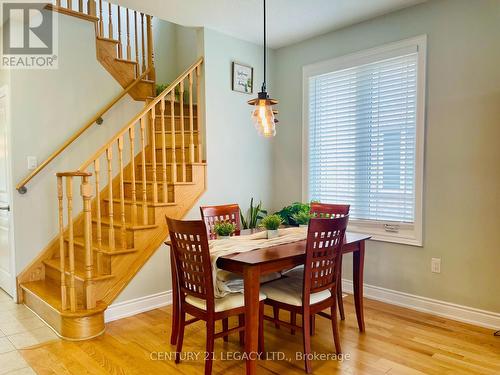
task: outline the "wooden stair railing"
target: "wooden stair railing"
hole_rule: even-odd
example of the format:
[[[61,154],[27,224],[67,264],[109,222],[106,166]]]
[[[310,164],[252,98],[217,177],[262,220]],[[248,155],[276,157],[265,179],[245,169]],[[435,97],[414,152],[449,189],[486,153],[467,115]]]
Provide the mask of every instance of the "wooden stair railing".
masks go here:
[[[27,176],[16,185],[16,190],[21,194],[25,194],[27,190],[26,184],[38,174],[70,145],[82,135],[82,134],[96,123],[101,124],[102,116],[106,113],[126,95],[139,83],[150,72],[147,70],[137,78],[128,86],[124,89],[114,98],[102,108],[84,125],[78,130],[61,146],[55,151],[35,169]]]
[[[171,169],[171,183],[187,183],[186,164],[202,163],[200,125],[197,129],[196,145],[194,134],[194,99],[193,86],[195,86],[197,101],[200,96],[200,71],[203,57],[194,63],[115,135],[78,169],[73,175],[82,176],[81,191],[87,191],[90,178],[94,177],[93,182],[96,198],[90,210],[90,217],[94,219],[97,247],[105,245],[112,250],[118,249],[122,250],[127,249],[127,225],[125,203],[125,183],[130,186],[128,190],[130,208],[129,219],[132,225],[146,226],[155,224],[148,221],[148,207],[170,203],[167,173],[167,164]],[[92,236],[85,234],[85,249],[93,249]],[[107,212],[107,234],[103,230],[102,212]],[[107,195],[107,207],[102,207],[101,194]],[[61,279],[61,293],[65,295],[66,284]],[[98,272],[104,268],[98,256],[97,261]],[[150,161],[151,169],[148,177],[146,157]],[[165,117],[167,111],[171,120],[171,124],[166,124]],[[184,81],[188,81],[189,91],[185,92]],[[197,105],[197,119],[199,125],[199,104]],[[71,227],[69,222],[68,231],[71,242]],[[85,221],[88,207],[84,205]],[[89,263],[90,277],[93,264]],[[62,177],[58,175],[58,187]],[[180,146],[175,142],[180,137]],[[101,164],[105,172],[101,174]],[[141,165],[139,171],[135,164]],[[186,103],[183,96],[188,96]],[[176,88],[179,94],[176,99]],[[170,138],[165,137],[169,132]]]
[[[136,76],[137,76],[149,69],[148,79],[155,80],[153,45],[152,20],[152,16],[105,1],[101,0],[76,1],[66,0],[56,0],[55,4],[51,8],[60,12],[78,17],[94,18],[97,22],[96,27],[97,36],[102,39],[117,41],[118,57],[120,59],[131,61],[135,61],[137,64]],[[107,18],[107,24],[104,23]]]

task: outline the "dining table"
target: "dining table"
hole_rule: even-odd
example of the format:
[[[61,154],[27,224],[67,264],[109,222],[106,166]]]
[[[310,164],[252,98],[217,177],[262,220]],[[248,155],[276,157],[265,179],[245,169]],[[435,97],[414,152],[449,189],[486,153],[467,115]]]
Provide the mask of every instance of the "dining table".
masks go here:
[[[306,239],[299,241],[261,248],[245,252],[230,254],[219,257],[217,261],[217,268],[241,275],[244,281],[245,323],[246,374],[251,375],[257,374],[258,341],[260,276],[282,271],[304,264],[305,260]],[[346,232],[342,249],[343,254],[353,253],[353,290],[355,309],[359,331],[364,333],[365,327],[363,309],[363,277],[365,250],[365,242],[372,237],[366,234],[350,232]],[[173,287],[173,315],[171,341],[172,345],[176,343],[179,297],[175,287]],[[176,285],[174,262],[171,251],[172,278],[173,285]],[[252,234],[256,230],[241,230],[236,234],[242,236]],[[166,244],[171,245],[167,240]]]

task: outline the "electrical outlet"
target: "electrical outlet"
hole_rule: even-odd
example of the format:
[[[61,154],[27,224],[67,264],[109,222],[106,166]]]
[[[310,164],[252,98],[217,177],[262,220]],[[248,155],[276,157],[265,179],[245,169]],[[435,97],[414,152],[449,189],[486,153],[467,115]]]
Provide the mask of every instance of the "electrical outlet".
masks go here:
[[[432,258],[431,261],[431,272],[436,273],[441,273],[441,258]]]
[[[38,165],[37,158],[38,157],[32,156],[28,156],[27,158],[28,170],[32,170],[36,169]]]

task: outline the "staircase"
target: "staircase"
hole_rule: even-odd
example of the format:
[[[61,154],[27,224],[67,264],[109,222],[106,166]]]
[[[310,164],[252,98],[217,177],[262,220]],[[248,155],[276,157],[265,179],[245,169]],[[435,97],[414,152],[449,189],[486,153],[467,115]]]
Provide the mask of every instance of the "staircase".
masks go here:
[[[57,2],[53,10],[88,19],[96,23],[97,58],[133,98],[145,101],[145,107],[105,144],[76,170],[57,173],[56,179],[59,220],[59,233],[18,277],[18,299],[44,319],[62,338],[73,340],[90,339],[104,332],[104,312],[167,237],[165,216],[181,218],[192,208],[205,189],[206,164],[203,159],[200,126],[200,109],[196,102],[201,95],[200,78],[203,59],[196,61],[159,95],[155,96],[154,67],[151,32],[151,17],[118,7],[118,31],[123,23],[127,25],[127,40],[122,42],[120,30],[117,39],[113,39],[112,25],[108,29],[110,33],[105,38],[102,11],[109,9],[108,19],[112,20],[112,6],[89,0],[87,9],[66,7]],[[141,24],[148,36],[130,41],[129,32],[132,13],[147,21]],[[119,21],[124,12],[127,16],[126,21]],[[135,58],[130,44],[135,44]],[[100,16],[95,16],[96,8]]]

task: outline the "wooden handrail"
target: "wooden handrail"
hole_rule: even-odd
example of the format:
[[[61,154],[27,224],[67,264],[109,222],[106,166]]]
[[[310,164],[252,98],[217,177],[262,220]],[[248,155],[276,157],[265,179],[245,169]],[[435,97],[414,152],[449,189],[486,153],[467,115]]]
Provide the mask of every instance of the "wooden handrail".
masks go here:
[[[93,116],[89,122],[88,122],[75,133],[58,149],[54,152],[42,163],[26,177],[16,185],[16,190],[21,194],[25,194],[27,191],[26,184],[39,173],[53,160],[78,138],[89,128],[95,123],[110,109],[130,91],[137,84],[148,75],[150,67],[123,90],[112,100]]]
[[[201,57],[189,67],[162,92],[147,105],[133,119],[111,138],[90,158],[77,169],[83,171],[85,170],[101,155],[115,142],[121,137],[135,124],[149,112],[153,108],[170,93],[174,90],[176,86],[182,82],[193,71],[203,63],[203,57]]]

